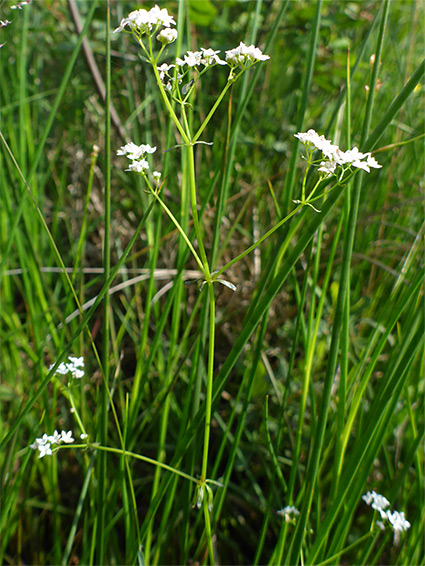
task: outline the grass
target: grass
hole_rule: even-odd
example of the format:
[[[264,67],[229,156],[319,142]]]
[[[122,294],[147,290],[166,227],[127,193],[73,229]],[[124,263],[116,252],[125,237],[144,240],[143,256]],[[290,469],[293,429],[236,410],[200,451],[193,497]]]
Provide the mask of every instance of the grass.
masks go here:
[[[229,67],[213,67],[189,91],[191,106],[180,107],[160,88],[150,61],[159,50],[143,52],[131,34],[111,33],[136,5],[101,1],[56,3],[45,0],[12,11],[12,1],[1,4],[1,19],[12,22],[1,29],[0,135],[1,343],[1,564],[422,564],[424,560],[424,453],[423,164],[423,4],[414,2],[159,2],[175,19],[179,37],[165,49],[161,63],[204,46],[227,51],[242,42],[259,46],[271,59],[259,62],[229,85]],[[341,147],[372,151],[382,169],[346,173],[340,184],[324,180],[314,196],[334,186],[317,200],[307,202],[318,175],[308,167],[304,146],[292,135],[313,128]],[[124,171],[126,159],[115,152],[128,141],[157,147],[149,163],[162,173],[160,192],[150,176]],[[397,535],[361,497],[372,489],[390,500],[390,510],[403,512],[411,527]],[[75,441],[40,459],[30,444],[55,430],[72,430]],[[56,372],[70,355],[85,357],[85,377],[77,380]],[[98,67],[102,84],[93,82]],[[278,512],[293,505],[297,512]]]

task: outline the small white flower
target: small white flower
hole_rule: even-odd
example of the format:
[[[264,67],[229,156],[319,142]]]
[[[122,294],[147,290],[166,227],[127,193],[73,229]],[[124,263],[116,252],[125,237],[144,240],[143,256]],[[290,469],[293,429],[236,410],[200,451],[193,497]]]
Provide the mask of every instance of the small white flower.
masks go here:
[[[52,452],[50,444],[43,444],[45,445],[40,445],[38,446],[39,454],[39,459],[45,456],[46,455],[52,455]]]
[[[144,154],[149,153],[153,153],[156,151],[156,147],[152,147],[148,144],[142,144],[139,146],[132,142],[131,141],[117,150],[117,155],[121,156],[123,155],[127,156],[131,160],[136,160],[143,156]]]
[[[61,441],[67,444],[72,443],[74,442],[74,438],[72,436],[72,432],[71,430],[67,432],[63,431],[61,433]]]
[[[401,533],[405,530],[409,529],[411,525],[409,521],[406,520],[403,512],[393,511],[395,512],[388,511],[387,517],[394,531],[394,544],[397,545],[399,544]]]
[[[380,513],[382,519],[387,519],[387,511],[384,510],[390,505],[390,502],[383,496],[373,491],[367,493],[361,497],[367,504]]]
[[[194,67],[199,65],[202,63],[203,55],[201,51],[193,52],[189,51],[184,55],[184,59],[178,58],[176,58],[176,61],[177,65],[182,66],[186,65],[189,67]]]
[[[269,59],[270,57],[262,53],[261,50],[253,45],[247,46],[242,42],[240,42],[239,46],[233,49],[226,51],[226,62],[232,67],[239,65],[246,68],[258,61],[264,61]]]
[[[277,513],[285,518],[285,522],[290,522],[294,521],[296,517],[300,514],[299,510],[297,509],[293,506],[286,506],[286,507],[278,511]]]
[[[60,435],[56,429],[53,434],[54,435],[49,436],[48,439],[49,443],[52,444],[60,444],[60,443],[62,439],[61,433]]]
[[[86,433],[81,433],[80,435],[80,439],[84,440],[89,437],[88,436]]]
[[[307,132],[303,133],[294,134],[294,137],[298,138],[305,146],[309,147],[313,146],[323,152],[326,156],[330,158],[334,156],[338,146],[332,144],[331,141],[326,139],[323,135],[319,135],[315,130],[309,129]]]
[[[65,363],[63,362],[62,361],[56,370],[55,374],[59,374],[66,375],[68,372],[69,371]],[[49,371],[51,370],[54,365],[55,364],[53,364],[49,366]]]
[[[322,161],[319,168],[318,169],[319,172],[323,172],[325,177],[328,177],[335,173],[336,168],[338,164],[334,161]]]
[[[226,61],[221,60],[218,56],[219,51],[215,51],[212,49],[207,49],[201,48],[202,54],[203,54],[202,63],[203,64],[207,67],[216,64],[223,65],[227,65]]]
[[[128,169],[125,170],[128,171],[134,171],[139,173],[147,171],[149,169],[149,165],[147,161],[144,159],[139,160],[141,161],[133,161],[130,165]]]
[[[155,170],[152,174],[155,180],[159,181],[159,180],[161,177],[161,172],[156,171]]]
[[[149,12],[151,24],[156,26],[161,25],[168,28],[172,25],[176,25],[176,23],[173,18],[173,17],[169,15],[167,9],[160,9],[158,5],[155,5]]]
[[[367,164],[369,167],[376,168],[382,168],[382,165],[381,165],[376,161],[374,157],[372,157],[370,153],[367,153]]]
[[[168,28],[161,30],[159,34],[156,36],[157,40],[161,42],[164,45],[169,44],[173,42],[177,39],[178,33],[176,29]]]
[[[30,449],[36,450],[40,451],[39,458],[45,457],[43,456],[52,454],[51,445],[54,444],[59,445],[63,442],[67,444],[75,442],[72,436],[72,431],[63,431],[62,430],[60,434],[56,429],[52,435],[47,435],[46,433],[40,438],[36,438],[33,444],[30,445]]]
[[[61,362],[57,369],[56,368],[55,374],[59,374],[64,375],[71,373],[74,379],[81,379],[84,375],[84,367],[84,358],[82,357],[76,358],[78,357],[70,356],[68,358],[69,362]],[[54,365],[53,363],[49,368],[49,372]]]
[[[120,26],[114,30],[114,33],[122,32],[126,26],[129,26],[130,30],[140,35],[151,32],[151,30],[156,30],[161,26],[168,28],[172,25],[176,25],[173,17],[168,15],[168,11],[165,9],[160,9],[157,5],[149,11],[143,9],[132,11],[127,18],[123,18],[120,23]]]

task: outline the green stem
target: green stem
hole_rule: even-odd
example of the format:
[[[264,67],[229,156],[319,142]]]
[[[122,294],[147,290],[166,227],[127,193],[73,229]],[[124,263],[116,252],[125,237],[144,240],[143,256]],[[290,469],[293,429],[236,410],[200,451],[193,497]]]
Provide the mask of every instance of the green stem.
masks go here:
[[[197,210],[196,182],[195,173],[194,150],[193,145],[187,145],[189,173],[189,182],[193,223],[203,267],[202,270],[203,271],[207,280],[210,278],[210,273],[209,266],[204,247],[199,222]]]
[[[211,527],[210,516],[208,508],[208,498],[204,497],[203,507],[205,520],[205,527],[208,546],[209,559],[212,566],[215,564],[213,548],[212,541],[212,534]]]
[[[186,145],[190,145],[191,141],[186,133],[179,120],[170,102],[160,79],[159,73],[155,61],[152,57],[150,62],[151,62],[161,96],[166,107],[172,119],[180,133]]]
[[[172,473],[180,476],[198,485],[199,480],[188,474],[170,466],[164,463],[142,455],[119,448],[113,448],[94,443],[88,445],[90,448],[104,452],[108,452],[131,458],[137,459],[161,468],[168,471]],[[87,444],[76,445],[72,444],[73,445],[66,445],[60,446],[60,449],[67,448],[87,448]]]
[[[201,482],[206,480],[207,476],[209,446],[212,405],[213,377],[214,367],[214,355],[215,333],[215,300],[213,282],[208,282],[208,289],[210,306],[209,329],[208,369],[205,416],[204,442],[201,478]]]
[[[208,124],[227,91],[233,83],[228,81],[225,86],[223,90],[217,99],[210,111],[205,119],[192,139],[192,143],[195,143],[198,139]]]
[[[241,259],[247,255],[257,247],[265,240],[269,237],[279,228],[300,210],[303,206],[303,204],[300,204],[284,218],[280,221],[272,228],[251,246],[246,250],[233,259],[229,262],[222,268],[214,274],[214,279],[216,279],[225,271],[230,267],[236,263]]]
[[[192,253],[202,272],[206,277],[205,268],[203,263],[196,252],[193,246],[185,232],[173,214],[159,196],[153,189],[148,182],[149,188],[152,194],[162,207],[176,227],[182,236],[185,242]],[[147,182],[147,178],[145,177],[145,178]]]

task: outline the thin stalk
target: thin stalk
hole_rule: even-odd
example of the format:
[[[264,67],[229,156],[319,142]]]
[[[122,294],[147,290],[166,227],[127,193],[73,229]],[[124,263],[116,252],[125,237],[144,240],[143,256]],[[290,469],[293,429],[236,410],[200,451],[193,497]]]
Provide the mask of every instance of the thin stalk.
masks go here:
[[[300,204],[284,218],[280,221],[257,241],[243,252],[229,262],[222,268],[215,273],[214,274],[214,279],[218,278],[221,274],[234,264],[236,263],[251,252],[270,236],[300,210],[304,205]]]
[[[212,407],[213,376],[214,370],[214,354],[215,332],[215,300],[213,282],[208,282],[208,293],[210,306],[209,323],[209,337],[208,360],[207,387],[205,409],[205,417],[204,440],[203,455],[201,477],[201,481],[205,481],[207,477],[208,460],[210,433]]]
[[[192,143],[195,143],[198,139],[208,124],[216,110],[229,88],[232,86],[233,82],[228,81],[213,106],[196,133],[192,139]]]
[[[193,145],[189,145],[187,149],[189,172],[189,183],[193,223],[198,245],[203,267],[202,270],[204,273],[207,280],[210,278],[210,273],[208,261],[206,255],[199,223],[197,208],[196,183],[195,172],[194,149]]]
[[[204,512],[206,534],[208,546],[208,551],[210,563],[213,566],[215,564],[213,548],[212,543],[212,533],[211,528],[210,515],[208,507],[208,498],[204,498],[203,508]]]
[[[156,61],[152,58],[150,62],[152,66],[155,76],[160,93],[164,103],[173,121],[181,135],[186,145],[190,145],[191,141],[181,124],[171,104],[160,79],[159,73],[157,69]]]
[[[164,210],[172,221],[183,238],[188,247],[192,253],[201,271],[206,275],[205,270],[205,266],[199,257],[194,248],[187,235],[183,229],[180,224],[170,210],[162,200],[159,196],[157,192],[155,192],[151,189],[153,195],[163,208]],[[205,265],[208,267],[208,264]],[[204,253],[205,256],[205,250]]]

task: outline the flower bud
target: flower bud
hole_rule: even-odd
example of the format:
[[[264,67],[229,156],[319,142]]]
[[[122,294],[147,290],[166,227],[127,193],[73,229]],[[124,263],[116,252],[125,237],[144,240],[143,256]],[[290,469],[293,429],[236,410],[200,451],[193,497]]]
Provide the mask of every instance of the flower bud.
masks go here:
[[[176,40],[178,33],[176,29],[166,28],[165,27],[157,36],[157,40],[158,40],[164,45],[174,42]]]

